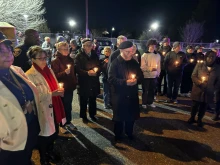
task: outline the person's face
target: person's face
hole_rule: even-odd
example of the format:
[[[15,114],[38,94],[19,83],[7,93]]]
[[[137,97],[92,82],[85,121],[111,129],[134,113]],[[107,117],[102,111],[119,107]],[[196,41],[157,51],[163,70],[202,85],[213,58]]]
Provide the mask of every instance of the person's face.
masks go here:
[[[111,52],[109,49],[104,49],[104,55],[108,57],[110,56]]]
[[[179,46],[178,46],[173,50],[176,52],[178,52],[182,50],[182,48],[180,44]]]
[[[168,46],[170,44],[168,42],[164,42],[163,45],[164,46]]]
[[[45,53],[41,53],[41,54],[36,55],[36,57],[32,59],[32,63],[33,62],[39,66],[40,68],[44,68],[47,64],[47,55]]]
[[[202,47],[201,49],[200,47],[197,51],[197,53],[199,53],[203,51]]]
[[[191,54],[192,52],[193,54],[193,49],[187,49],[187,53]]]
[[[70,45],[73,51],[74,50],[76,49],[76,45],[75,45],[71,43]]]
[[[1,43],[0,46],[0,69],[4,69],[9,68],[12,64],[14,60],[14,57],[12,51],[10,47],[5,45],[6,44]]]
[[[68,45],[66,46],[62,46],[59,48],[59,52],[64,56],[67,56],[69,54],[69,50]]]
[[[48,44],[49,42],[50,44],[50,38],[49,38],[46,40]]]
[[[117,45],[119,46],[121,43],[125,41],[123,38],[119,38],[118,40],[117,38]]]
[[[125,49],[123,49],[121,50],[122,54],[122,57],[126,60],[130,60],[132,58],[133,54],[132,55],[133,51],[133,47]]]
[[[87,54],[91,52],[93,47],[93,46],[92,42],[86,42],[84,45],[84,49],[83,47],[84,50]]]
[[[153,53],[155,51],[156,45],[149,45],[149,49],[148,47],[149,52]]]
[[[95,43],[98,41],[95,39],[92,41]]]
[[[30,33],[30,34],[26,36],[26,40],[28,43],[29,44],[33,46],[34,45],[40,45],[40,38],[38,32],[34,32]]]
[[[212,66],[216,59],[216,53],[210,53],[210,54],[206,56],[206,65],[208,66]]]

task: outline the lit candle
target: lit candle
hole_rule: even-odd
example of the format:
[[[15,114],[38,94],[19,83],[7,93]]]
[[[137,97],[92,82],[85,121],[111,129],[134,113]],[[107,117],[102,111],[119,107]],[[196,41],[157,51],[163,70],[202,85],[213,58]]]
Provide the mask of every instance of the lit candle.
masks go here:
[[[190,59],[191,64],[194,60],[195,59]]]
[[[93,70],[95,71],[93,72],[97,72],[98,70],[98,68],[96,66]]]
[[[131,74],[131,78],[133,79],[137,76],[135,74]]]
[[[69,64],[67,64],[67,68],[70,69],[71,65]]]
[[[202,77],[202,83],[205,81],[206,77]]]
[[[62,89],[64,84],[62,83],[57,84],[59,85],[59,89]]]
[[[156,63],[156,68],[157,70],[158,66]]]
[[[177,66],[179,62],[177,60],[175,63],[176,67]]]
[[[163,55],[167,54],[165,53],[167,52],[162,52]]]
[[[197,59],[197,63],[200,63],[199,59],[198,61]]]
[[[203,60],[201,60],[200,63],[203,63]]]
[[[136,58],[138,55],[139,54],[135,54]]]

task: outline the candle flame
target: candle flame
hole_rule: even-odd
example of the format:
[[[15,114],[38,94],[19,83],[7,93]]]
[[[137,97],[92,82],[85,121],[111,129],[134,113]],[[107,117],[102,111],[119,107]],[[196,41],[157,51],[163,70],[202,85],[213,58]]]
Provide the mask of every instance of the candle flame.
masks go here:
[[[131,78],[133,79],[137,76],[135,74],[131,74]]]
[[[60,83],[58,84],[60,89],[63,88],[64,83],[63,85],[63,83]]]
[[[71,65],[69,64],[67,64],[67,68],[70,69]]]
[[[97,72],[98,70],[98,68],[96,66],[94,69],[94,72]]]

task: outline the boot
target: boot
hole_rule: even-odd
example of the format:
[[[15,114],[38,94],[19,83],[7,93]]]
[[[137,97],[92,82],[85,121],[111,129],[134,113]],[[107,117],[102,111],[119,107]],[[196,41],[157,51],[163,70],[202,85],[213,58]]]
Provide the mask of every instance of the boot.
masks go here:
[[[203,127],[204,125],[204,124],[201,119],[198,119],[197,124],[198,127]]]
[[[218,121],[219,119],[219,114],[215,114],[212,118],[213,121]]]
[[[190,117],[188,121],[187,120],[188,124],[190,124],[196,123],[196,121],[194,117]]]

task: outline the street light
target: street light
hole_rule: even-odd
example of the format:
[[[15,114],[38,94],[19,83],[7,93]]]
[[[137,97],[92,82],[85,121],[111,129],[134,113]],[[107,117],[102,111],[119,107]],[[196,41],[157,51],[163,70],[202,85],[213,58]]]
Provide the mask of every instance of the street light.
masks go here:
[[[114,30],[115,32],[115,29],[116,28],[112,27],[111,32],[111,43],[112,41],[112,34]]]
[[[155,23],[151,24],[151,29],[156,30],[158,29],[159,25],[156,21]]]
[[[77,23],[73,20],[71,20],[70,19],[69,24],[71,28],[71,32],[72,34],[72,29],[76,24]]]
[[[217,38],[216,43],[219,43],[219,40]]]
[[[22,15],[24,16],[25,22],[25,31],[27,29],[27,25],[28,15],[26,14]]]

